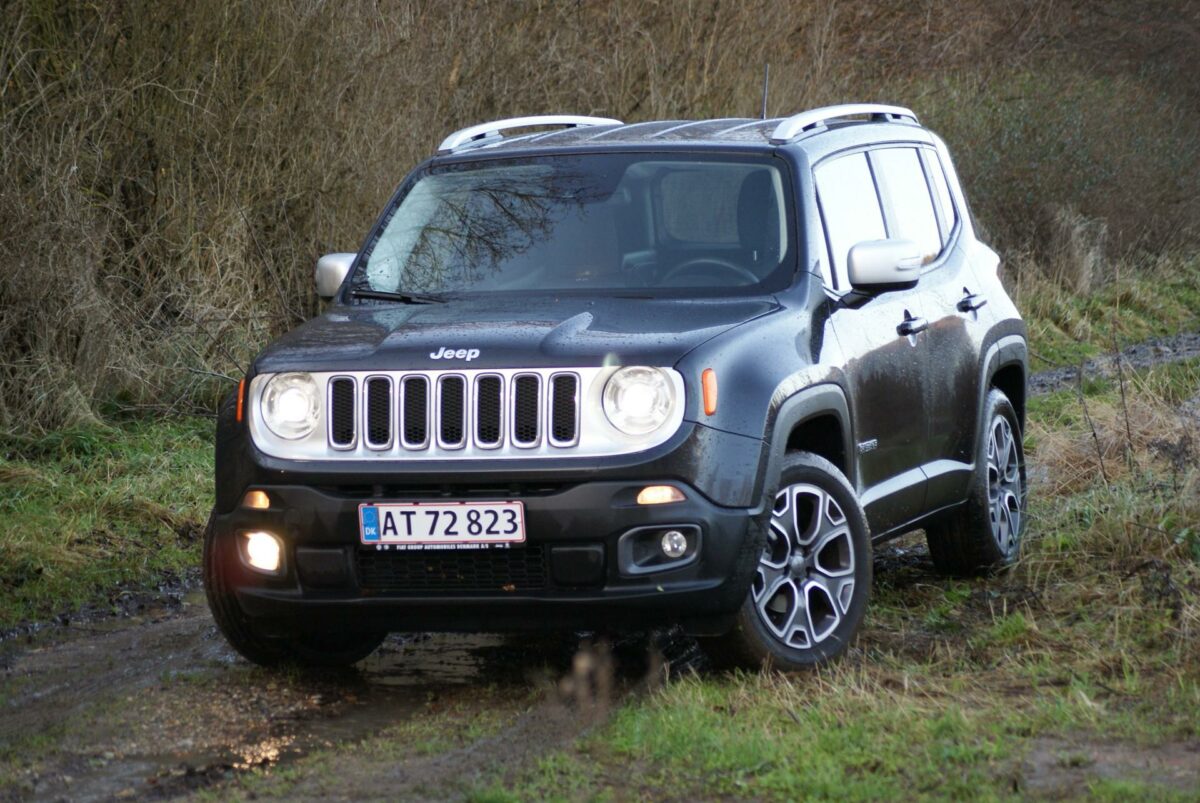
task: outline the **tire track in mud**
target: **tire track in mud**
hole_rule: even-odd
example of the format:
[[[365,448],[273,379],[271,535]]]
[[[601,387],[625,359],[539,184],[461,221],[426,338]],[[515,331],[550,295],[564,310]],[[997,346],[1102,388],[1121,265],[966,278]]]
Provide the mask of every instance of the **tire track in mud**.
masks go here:
[[[425,797],[436,799],[466,794],[474,780],[521,765],[579,736],[640,685],[646,669],[645,642],[630,641],[621,647],[625,671],[617,675],[610,655],[570,639],[445,634],[390,638],[377,653],[350,670],[331,672],[270,672],[251,666],[233,653],[215,628],[201,594],[193,593],[178,611],[57,629],[37,637],[21,652],[9,644],[0,689],[0,799],[106,800],[133,797],[173,798],[234,780],[243,772],[292,762],[317,750],[346,747],[407,722],[415,725],[411,756],[359,756],[345,749],[346,761],[357,768],[331,779],[313,778],[309,791],[297,790],[288,797]],[[448,709],[490,723],[486,734],[431,751],[421,738],[438,739],[438,714]]]
[[[1123,369],[1143,369],[1200,357],[1200,333],[1181,333],[1172,336],[1157,338],[1121,348],[1119,364]],[[1080,374],[1080,366],[1058,366],[1031,374],[1028,383],[1030,395],[1041,395],[1072,388],[1077,384]],[[1082,368],[1085,376],[1110,378],[1117,375],[1118,355],[1110,353],[1093,358],[1084,362]]]

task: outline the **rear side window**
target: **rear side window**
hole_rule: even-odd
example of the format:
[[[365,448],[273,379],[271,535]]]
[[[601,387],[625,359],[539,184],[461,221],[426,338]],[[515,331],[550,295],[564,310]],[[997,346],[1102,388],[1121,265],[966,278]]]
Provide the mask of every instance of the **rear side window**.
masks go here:
[[[887,238],[886,229],[870,168],[865,153],[855,153],[824,162],[815,169],[815,179],[820,209],[827,237],[830,262],[833,268],[835,289],[848,290],[847,257],[850,248],[859,242]]]
[[[958,218],[957,214],[943,169],[938,155],[934,151],[924,150],[924,156],[939,213],[939,221],[941,225],[942,239],[943,246],[948,244]]]
[[[913,240],[918,244],[923,263],[932,262],[942,250],[943,241],[930,190],[918,152],[915,148],[885,148],[871,152],[871,158],[887,217],[889,237]]]

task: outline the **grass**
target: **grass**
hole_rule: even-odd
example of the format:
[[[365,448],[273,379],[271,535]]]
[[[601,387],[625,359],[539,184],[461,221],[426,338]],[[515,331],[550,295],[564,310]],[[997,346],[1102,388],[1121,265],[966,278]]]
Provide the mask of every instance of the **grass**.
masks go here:
[[[690,677],[625,704],[604,727],[574,745],[474,791],[475,800],[562,800],[731,798],[872,800],[904,797],[991,800],[1047,795],[1064,798],[1185,800],[1200,791],[1194,771],[1181,782],[1155,766],[1161,751],[1200,740],[1200,478],[1195,451],[1186,455],[1186,466],[1155,450],[1155,441],[1195,437],[1200,423],[1167,414],[1200,389],[1200,362],[1158,366],[1127,378],[1126,401],[1136,412],[1128,431],[1116,382],[1091,382],[1085,399],[1100,442],[1111,456],[1107,483],[1097,472],[1094,441],[1074,391],[1034,399],[1030,411],[1031,460],[1045,469],[1032,498],[1026,547],[1020,565],[1003,576],[970,580],[939,578],[925,565],[911,560],[879,570],[870,611],[857,647],[840,663],[806,675],[737,674]],[[912,535],[900,547],[920,542]]]
[[[1034,354],[1031,369],[1035,371],[1066,365],[1078,365],[1080,361],[1113,351],[1115,341],[1124,346],[1181,332],[1200,331],[1200,255],[1131,258],[1117,263],[1108,281],[1089,293],[1077,293],[1048,278],[1044,267],[1032,262],[1016,265],[1012,275],[1012,294],[1026,321]]]
[[[7,436],[0,440],[0,629],[91,603],[115,602],[123,590],[140,587],[167,573],[177,573],[198,566],[202,526],[211,505],[212,460],[211,422],[201,419],[154,422],[134,421],[67,430],[36,439]]]

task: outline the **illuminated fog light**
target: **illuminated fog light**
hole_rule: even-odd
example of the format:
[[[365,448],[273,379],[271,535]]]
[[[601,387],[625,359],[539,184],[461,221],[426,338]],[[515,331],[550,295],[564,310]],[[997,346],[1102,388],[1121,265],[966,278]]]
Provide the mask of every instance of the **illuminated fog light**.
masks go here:
[[[245,555],[247,563],[253,568],[266,573],[274,573],[278,571],[281,565],[282,545],[278,538],[271,533],[260,531],[244,533],[245,543]]]
[[[638,505],[655,505],[675,503],[685,501],[685,495],[675,487],[667,485],[658,485],[644,487],[639,493],[636,500]]]
[[[677,559],[684,556],[688,547],[688,540],[684,533],[677,530],[669,530],[662,536],[661,543],[661,548],[664,555],[671,559]]]
[[[251,490],[246,493],[242,501],[242,506],[247,508],[258,509],[268,509],[270,506],[270,500],[268,496],[264,491],[258,490]]]

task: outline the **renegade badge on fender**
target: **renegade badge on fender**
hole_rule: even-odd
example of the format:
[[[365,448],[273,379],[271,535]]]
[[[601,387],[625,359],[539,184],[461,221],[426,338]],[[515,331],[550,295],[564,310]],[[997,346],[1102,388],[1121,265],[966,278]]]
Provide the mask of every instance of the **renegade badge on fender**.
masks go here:
[[[214,618],[229,641],[251,661],[344,664],[366,657],[390,630],[633,629],[676,623],[703,637],[722,663],[796,668],[838,656],[856,634],[871,590],[872,544],[923,526],[935,564],[947,572],[985,572],[1015,560],[1023,530],[1026,488],[1022,446],[1027,365],[1025,327],[998,279],[999,257],[978,240],[946,146],[903,107],[857,104],[815,110],[784,119],[642,122],[566,116],[507,119],[456,132],[403,182],[357,254],[329,254],[316,264],[317,293],[333,301],[327,312],[276,341],[256,359],[239,392],[220,409],[216,443],[216,502],[204,543],[205,582]]]

